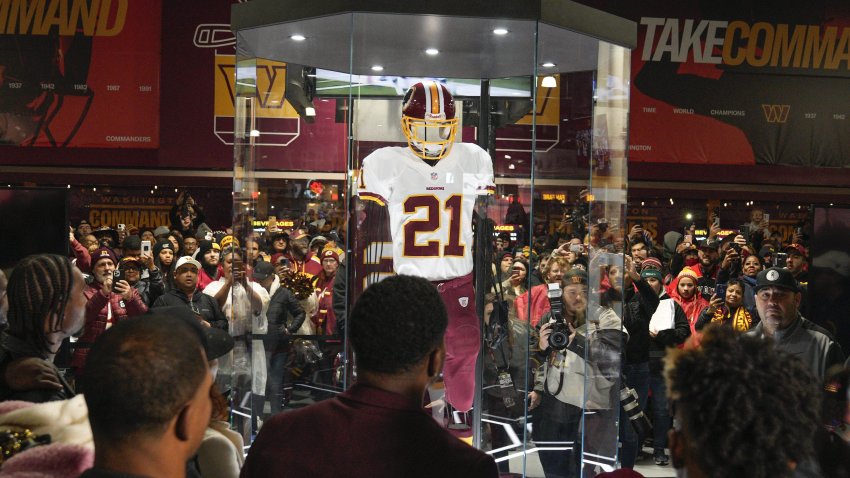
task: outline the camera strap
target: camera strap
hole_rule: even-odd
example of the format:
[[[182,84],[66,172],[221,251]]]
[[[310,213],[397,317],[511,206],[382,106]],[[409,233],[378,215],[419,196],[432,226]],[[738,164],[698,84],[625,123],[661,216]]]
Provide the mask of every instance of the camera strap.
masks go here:
[[[564,374],[563,366],[563,362],[559,368],[559,374],[558,387],[556,391],[552,392],[549,387],[548,378],[548,367],[547,372],[544,377],[544,388],[547,393],[553,396],[557,396],[561,391],[563,387],[565,372]],[[550,366],[554,365],[554,360],[548,365]]]

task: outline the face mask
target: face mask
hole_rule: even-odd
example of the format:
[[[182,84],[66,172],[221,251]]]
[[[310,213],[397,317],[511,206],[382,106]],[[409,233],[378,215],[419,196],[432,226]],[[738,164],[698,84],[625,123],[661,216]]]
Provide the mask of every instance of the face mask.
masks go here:
[[[699,263],[699,259],[697,258],[689,258],[685,260],[685,264],[687,267],[691,267],[695,266]]]

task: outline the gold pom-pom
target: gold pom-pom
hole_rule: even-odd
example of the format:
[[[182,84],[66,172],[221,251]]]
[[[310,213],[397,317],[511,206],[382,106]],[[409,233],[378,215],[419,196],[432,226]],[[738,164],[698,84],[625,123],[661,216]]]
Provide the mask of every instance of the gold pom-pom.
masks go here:
[[[289,271],[282,275],[281,286],[287,289],[299,300],[303,300],[309,297],[313,293],[314,289],[310,277],[302,272]]]

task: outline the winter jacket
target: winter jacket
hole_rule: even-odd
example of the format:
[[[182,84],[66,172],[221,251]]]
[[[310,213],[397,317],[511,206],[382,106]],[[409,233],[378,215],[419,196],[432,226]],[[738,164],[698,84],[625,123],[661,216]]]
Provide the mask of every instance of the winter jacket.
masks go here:
[[[280,286],[279,279],[276,277],[270,289],[271,296],[267,312],[268,328],[267,332],[263,339],[266,352],[274,352],[286,343],[285,336],[295,334],[303,323],[306,315],[297,298],[287,288]]]
[[[84,368],[89,349],[100,335],[113,323],[147,312],[148,308],[136,289],[132,289],[130,300],[125,301],[119,294],[110,292],[108,297],[103,294],[101,290],[102,286],[99,282],[95,281],[85,287],[84,294],[87,299],[85,314],[85,323],[82,334],[76,343],[71,363],[71,367],[79,374]]]
[[[228,331],[228,322],[221,309],[218,305],[214,298],[197,290],[192,295],[191,302],[187,294],[177,288],[166,292],[155,300],[153,308],[169,306],[183,306],[188,308],[201,317],[213,327]]]

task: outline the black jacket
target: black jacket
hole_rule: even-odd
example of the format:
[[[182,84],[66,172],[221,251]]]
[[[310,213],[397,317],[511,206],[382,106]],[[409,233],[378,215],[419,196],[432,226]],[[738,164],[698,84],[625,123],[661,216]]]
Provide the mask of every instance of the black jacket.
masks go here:
[[[0,336],[0,401],[17,400],[38,403],[69,399],[75,395],[73,390],[64,379],[57,369],[56,374],[63,386],[61,390],[49,389],[36,389],[20,391],[14,391],[9,388],[4,379],[6,368],[12,361],[25,358],[42,358],[38,352],[30,345],[4,332]]]
[[[142,300],[149,308],[153,306],[153,303],[164,293],[164,288],[162,272],[158,268],[154,270],[149,270],[149,277],[141,279],[132,286],[139,292],[139,294]]]
[[[281,343],[281,339],[285,337],[283,334],[291,335],[298,331],[305,319],[306,315],[297,298],[293,295],[289,289],[280,286],[271,297],[267,312],[268,326],[268,330],[263,339],[266,351],[272,352],[276,350]]]
[[[667,347],[677,346],[685,341],[690,335],[690,328],[688,320],[681,306],[674,302],[674,329],[660,330],[654,339],[649,333],[649,325],[652,317],[663,299],[670,299],[665,293],[662,297],[657,296],[645,280],[635,282],[638,288],[638,294],[627,290],[624,305],[624,322],[629,335],[629,340],[626,345],[626,363],[632,364],[646,362],[651,358],[659,359],[664,356]]]
[[[191,305],[187,295],[178,289],[173,289],[167,291],[154,301],[153,308],[168,306],[181,306],[189,307],[195,314],[199,315],[212,326],[224,330],[228,330],[228,321],[221,309],[213,297],[205,294],[198,290],[192,295]]]

